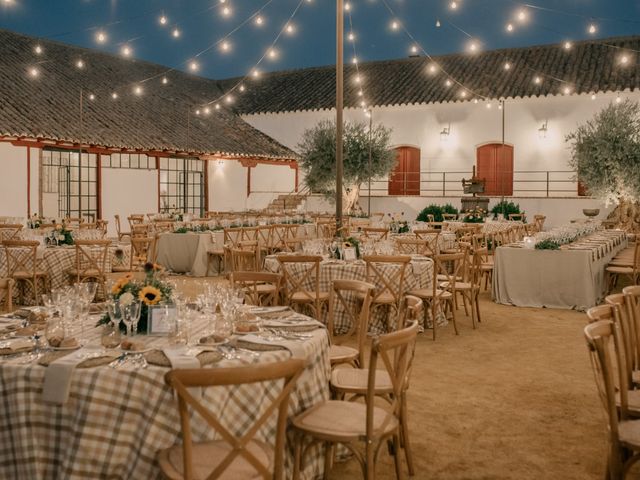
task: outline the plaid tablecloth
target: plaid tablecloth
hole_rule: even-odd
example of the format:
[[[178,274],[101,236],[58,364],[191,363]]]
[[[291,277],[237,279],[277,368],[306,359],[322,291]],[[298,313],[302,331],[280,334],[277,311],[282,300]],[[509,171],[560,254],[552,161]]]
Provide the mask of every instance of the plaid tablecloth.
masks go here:
[[[69,401],[63,407],[42,403],[42,389],[45,367],[34,365],[19,365],[13,362],[0,360],[0,398],[3,406],[0,415],[0,478],[33,480],[46,479],[160,479],[160,472],[155,459],[156,452],[180,442],[180,424],[176,401],[171,389],[165,385],[163,376],[169,369],[152,366],[136,370],[113,369],[106,366],[87,369],[77,369],[73,374]],[[281,390],[274,381],[256,384],[204,389],[204,403],[217,413],[223,425],[240,435],[249,429],[253,418],[257,418]],[[313,338],[302,342],[308,363],[290,396],[289,415],[294,416],[318,402],[329,399],[330,364],[328,354],[328,339],[326,329],[313,331]],[[259,357],[244,356],[240,359],[224,360],[210,368],[279,361],[290,357],[288,350],[261,353]],[[303,478],[309,479],[322,477],[324,453],[318,448],[307,455]],[[194,441],[213,439],[213,434],[204,421],[193,420],[192,429]],[[258,431],[257,438],[274,445],[275,440],[275,416]],[[286,478],[292,478],[293,447],[291,437],[286,446]],[[87,320],[90,343],[99,343],[99,329],[92,328],[97,318]],[[201,319],[193,323],[192,335],[203,330],[207,322]],[[167,339],[148,336],[147,343],[151,346],[161,346]]]
[[[324,260],[320,266],[320,290],[326,292],[330,291],[332,281],[338,279],[372,281],[367,279],[365,262],[361,260],[350,262],[338,260]],[[403,289],[405,293],[414,289],[432,288],[434,264],[432,260],[426,257],[413,257],[405,272]],[[369,324],[369,332],[376,334],[387,332],[389,323],[387,308],[375,308]],[[334,321],[334,328],[338,334],[349,332],[351,324],[350,317],[341,305],[337,305]],[[281,267],[275,256],[268,256],[265,260],[265,270],[278,273]],[[302,278],[305,268],[304,264],[289,264],[290,274]],[[392,264],[381,264],[379,269],[385,273],[388,277],[392,277],[400,267]],[[356,295],[345,295],[345,299],[350,308],[356,304],[357,300]],[[314,285],[309,277],[303,284],[304,288],[313,290]],[[439,326],[447,323],[443,315],[438,315],[437,321]],[[327,323],[326,310],[321,321]],[[373,282],[377,287],[382,288],[382,282]]]
[[[439,251],[450,249],[454,249],[456,245],[456,236],[454,232],[446,231],[448,232],[441,232],[438,237],[438,247]],[[391,240],[406,239],[417,239],[416,235],[412,233],[406,233],[402,234],[394,234],[390,235]],[[434,236],[430,234],[426,234],[422,236],[426,239],[432,238]]]
[[[523,225],[523,222],[519,221],[495,220],[489,220],[482,224],[482,233],[494,233],[509,229],[514,227]],[[442,225],[442,230],[447,231],[454,232],[461,228],[472,226],[478,224],[467,223],[460,221],[445,221]]]
[[[76,252],[74,246],[61,246],[57,247],[44,247],[38,251],[38,255],[39,267],[47,272],[49,284],[52,290],[69,284],[69,279],[68,270],[74,267],[76,259]],[[111,272],[113,268],[117,266],[128,269],[130,262],[131,249],[130,244],[113,243],[109,248],[110,253],[107,257],[106,271]],[[0,277],[7,275],[7,260],[4,250],[0,248]],[[29,290],[26,294],[25,300],[33,302],[32,294]]]

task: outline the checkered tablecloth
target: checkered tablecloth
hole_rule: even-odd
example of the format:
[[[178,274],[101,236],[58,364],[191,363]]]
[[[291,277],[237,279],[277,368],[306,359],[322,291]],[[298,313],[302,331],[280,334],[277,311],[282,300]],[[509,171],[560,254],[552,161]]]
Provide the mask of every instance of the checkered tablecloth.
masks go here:
[[[441,232],[438,236],[438,247],[439,251],[450,249],[454,249],[456,245],[456,236],[454,232]],[[403,234],[394,234],[389,237],[393,240],[404,239],[417,239],[416,235],[412,233],[407,233]],[[428,239],[432,238],[434,234],[424,234],[422,238]]]
[[[320,266],[320,291],[326,292],[330,291],[332,281],[337,279],[373,281],[367,278],[365,262],[361,260],[350,262],[338,260],[324,260]],[[421,289],[432,288],[433,274],[434,265],[432,260],[426,257],[413,257],[406,270],[404,279],[403,292],[407,292],[414,289]],[[389,327],[388,308],[375,308],[369,324],[369,332],[374,334],[385,333]],[[352,325],[350,317],[341,305],[337,303],[334,318],[334,327],[337,334],[347,333]],[[281,268],[276,256],[268,256],[265,260],[265,270],[278,273]],[[301,279],[306,268],[304,264],[288,263],[289,273],[296,278]],[[392,264],[380,264],[379,270],[383,271],[388,277],[393,277],[400,267]],[[355,295],[345,295],[345,299],[350,309],[356,306],[357,299]],[[303,288],[313,290],[314,286],[311,278],[307,278],[302,284]],[[443,315],[438,315],[437,321],[439,325],[446,325],[446,320]],[[372,282],[379,288],[383,288],[383,284],[379,282]],[[327,324],[326,311],[324,311],[322,321]]]
[[[136,370],[113,369],[106,366],[87,369],[77,369],[73,374],[69,401],[61,407],[42,403],[42,386],[46,368],[38,365],[22,365],[0,360],[0,397],[3,406],[0,415],[0,479],[154,479],[160,477],[160,471],[155,460],[156,452],[180,442],[180,423],[177,404],[171,389],[165,385],[163,376],[169,369],[152,366]],[[204,402],[219,418],[225,426],[240,435],[249,429],[253,418],[257,418],[281,389],[274,381],[256,384],[204,389]],[[308,363],[291,394],[288,414],[292,417],[315,404],[329,398],[330,364],[328,354],[328,337],[325,329],[313,331],[313,338],[302,342]],[[289,351],[262,352],[258,358],[248,356],[234,360],[224,360],[211,368],[280,361],[290,357]],[[322,477],[323,453],[319,448],[309,452],[302,478],[309,479]],[[205,422],[194,417],[192,428],[194,442],[215,438]],[[276,417],[272,417],[259,431],[256,438],[275,445]],[[293,445],[290,437],[286,449],[286,478],[291,478],[293,462]],[[91,343],[99,343],[99,329],[92,328],[97,318],[91,318],[85,326]],[[194,339],[205,328],[206,319],[193,322],[191,332]],[[147,337],[149,346],[161,346],[167,339],[156,337]]]
[[[518,226],[522,226],[524,222],[518,221],[513,221],[501,220],[493,221],[489,220],[482,224],[482,233],[493,233],[503,231]],[[445,221],[442,225],[442,230],[447,231],[454,232],[461,228],[477,225],[472,223],[467,223],[460,221]]]
[[[39,267],[48,273],[48,281],[51,289],[59,288],[69,284],[69,279],[68,270],[74,267],[76,259],[76,251],[74,246],[61,246],[57,247],[43,247],[38,253]],[[131,249],[130,244],[122,244],[116,243],[109,247],[110,252],[107,258],[106,271],[111,272],[114,267],[119,266],[128,269],[130,262]],[[7,265],[6,256],[4,250],[0,248],[0,277],[7,275]],[[31,292],[25,292],[26,300],[33,300]]]

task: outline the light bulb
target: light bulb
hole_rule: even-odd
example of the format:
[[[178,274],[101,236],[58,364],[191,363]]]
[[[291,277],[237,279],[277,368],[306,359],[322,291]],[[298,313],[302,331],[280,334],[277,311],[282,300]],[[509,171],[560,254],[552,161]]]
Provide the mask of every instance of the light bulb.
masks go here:
[[[591,100],[596,100],[597,96],[594,94],[591,95]]]
[[[255,78],[258,78],[260,75],[260,71],[256,69],[255,68],[252,72],[252,76]]]
[[[629,57],[626,55],[622,55],[620,58],[620,63],[624,65],[628,64],[629,62]]]
[[[487,109],[491,109],[492,108],[492,104],[491,103],[487,103],[486,106]]]
[[[417,54],[418,52],[418,47],[415,45],[411,46],[411,50],[410,48],[412,54]]]
[[[572,43],[570,41],[566,41],[563,46],[564,46],[565,51],[566,50],[570,50],[572,47]]]
[[[450,9],[452,10],[456,10],[458,8],[458,4],[457,1],[451,1],[449,5]]]
[[[221,107],[220,106],[217,102],[214,107],[215,107],[216,110],[220,110]]]
[[[200,110],[198,109],[195,110],[195,115],[200,115]]]
[[[126,45],[122,47],[121,52],[123,56],[127,57],[131,56],[132,52],[132,49],[128,46]]]
[[[36,45],[34,48],[34,52],[39,55],[43,53],[43,47],[42,49],[41,45]]]
[[[233,96],[229,95],[227,95],[225,99],[227,103],[232,103],[234,99]]]
[[[541,84],[542,80],[539,76],[536,76],[534,79],[534,83],[537,84]]]
[[[499,110],[502,110],[502,104],[499,104],[498,107]]]
[[[178,28],[174,28],[172,32],[172,36],[175,38],[179,38],[181,34],[180,30]]]
[[[228,17],[231,15],[232,11],[230,7],[228,6],[226,6],[222,8],[222,12],[223,16]]]
[[[84,68],[85,65],[83,59],[82,61],[81,59],[76,62],[76,67],[80,69]]]
[[[356,75],[354,80],[355,80],[356,83],[361,83],[362,79],[360,75]]]
[[[167,77],[162,77],[161,83],[165,85],[169,82],[168,81]]]
[[[344,6],[345,11],[350,11],[351,9],[351,4],[348,2],[346,2]]]
[[[240,85],[239,87],[239,91],[242,92],[244,92],[246,88],[245,87],[244,85]]]
[[[511,69],[511,64],[508,62],[507,61],[504,65],[504,69],[507,70],[507,71]]]
[[[255,19],[255,24],[258,25],[262,25],[264,22],[264,20],[262,16],[258,15]]]
[[[394,21],[391,22],[391,28],[392,30],[396,30],[400,27],[399,26],[398,22],[394,20]]]
[[[118,98],[118,94],[115,92],[114,91],[111,95],[111,97],[114,101],[115,100]]]
[[[526,21],[527,19],[527,11],[524,9],[522,9],[518,11],[517,16],[518,21],[522,22],[521,23]]]
[[[168,21],[167,17],[164,15],[163,15],[159,17],[159,23],[162,25],[166,25]]]
[[[472,41],[469,45],[468,48],[470,52],[474,53],[478,50],[478,46],[477,43]]]
[[[286,28],[286,32],[289,34],[293,34],[295,31],[295,27],[291,24],[287,24]]]
[[[143,90],[141,86],[136,86],[134,89],[134,93],[137,95],[141,95],[143,92]]]
[[[210,114],[210,109],[209,107],[205,107],[203,111],[205,112],[203,113],[207,115]]]
[[[433,63],[429,65],[428,69],[429,73],[434,74],[437,72],[437,66]]]
[[[107,39],[106,33],[99,31],[98,33],[97,31],[96,38],[95,36],[97,42],[103,44],[101,43],[105,43]]]
[[[473,102],[475,103],[473,104],[478,104],[479,102],[477,98],[475,98]]]
[[[571,88],[569,86],[565,86],[563,89],[563,93],[566,95],[569,95],[567,94],[571,93]]]
[[[190,70],[195,72],[196,71],[199,69],[199,64],[194,60],[189,63],[189,68]]]
[[[621,103],[622,101],[621,97],[618,96],[616,99],[616,103]]]
[[[348,40],[353,41],[354,41],[355,37],[354,33],[352,32],[351,31],[348,35]]]
[[[227,51],[230,49],[230,45],[228,41],[224,41],[220,44],[220,48],[224,51],[226,52]]]
[[[356,58],[355,55],[352,59],[352,63],[355,64],[359,63],[358,62],[357,56]]]
[[[509,23],[508,23],[506,27],[506,29],[508,32],[512,32],[514,29],[513,24]]]
[[[436,21],[435,27],[436,25],[436,29],[437,28],[441,27],[441,23],[438,18]]]
[[[361,90],[358,91],[358,96],[363,96],[363,91]]]
[[[277,52],[276,50],[272,48],[273,49],[269,49],[267,53],[269,57],[269,58],[274,59],[277,57]]]
[[[88,98],[92,101],[95,100],[95,95],[93,94],[89,94]]]
[[[29,74],[30,76],[35,78],[36,77],[39,75],[39,71],[38,68],[34,67],[31,67],[29,70]]]
[[[460,93],[460,95],[462,98],[466,98],[467,94],[468,93],[464,90],[463,89]]]
[[[597,28],[595,24],[591,23],[588,28],[588,33],[591,34],[595,34],[597,32]]]
[[[450,87],[452,84],[451,80],[447,79],[445,82],[445,86]]]

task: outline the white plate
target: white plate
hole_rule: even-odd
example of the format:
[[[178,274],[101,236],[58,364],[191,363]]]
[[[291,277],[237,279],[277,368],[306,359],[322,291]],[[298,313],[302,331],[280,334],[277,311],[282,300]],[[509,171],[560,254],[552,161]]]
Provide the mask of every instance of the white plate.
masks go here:
[[[223,345],[228,343],[230,339],[225,339],[219,342],[209,343],[198,343],[191,346],[193,348],[204,347],[202,348],[209,347],[213,347]]]

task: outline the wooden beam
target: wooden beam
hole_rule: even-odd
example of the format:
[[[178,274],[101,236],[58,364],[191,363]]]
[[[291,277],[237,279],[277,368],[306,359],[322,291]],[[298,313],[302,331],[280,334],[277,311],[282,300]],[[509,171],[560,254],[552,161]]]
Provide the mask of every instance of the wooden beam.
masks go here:
[[[30,147],[28,146],[26,147],[27,155],[27,218],[31,218],[31,203],[30,199],[31,183],[31,164]]]

